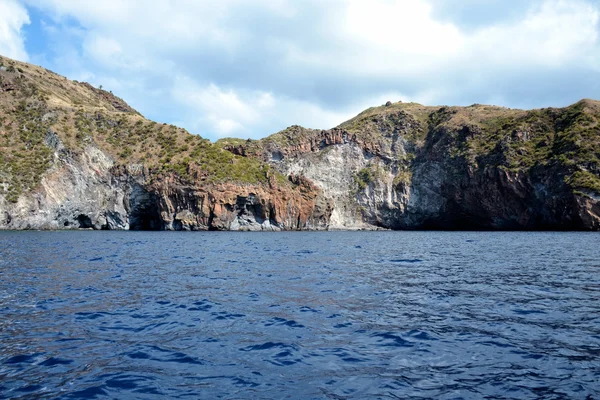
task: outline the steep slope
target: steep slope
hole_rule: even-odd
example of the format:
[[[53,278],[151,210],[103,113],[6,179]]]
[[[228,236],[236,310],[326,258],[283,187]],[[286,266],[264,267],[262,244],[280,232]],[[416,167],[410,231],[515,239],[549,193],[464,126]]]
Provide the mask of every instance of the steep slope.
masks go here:
[[[289,179],[261,160],[236,156],[204,139],[174,126],[148,121],[123,101],[110,93],[84,83],[74,82],[42,68],[1,57],[0,62],[0,229],[54,229],[77,228],[112,229],[225,229],[246,230],[327,229],[329,207],[318,189],[308,181],[300,178]]]
[[[583,100],[567,108],[524,111],[481,105],[466,107],[427,107],[412,103],[397,103],[369,109],[336,128],[329,130],[310,130],[295,126],[259,141],[223,140],[216,143],[237,155],[258,158],[270,163],[282,173],[301,175],[313,181],[333,205],[330,229],[372,229],[378,227],[397,229],[559,229],[600,230],[600,102]]]
[[[600,102],[585,99],[569,107],[525,111],[480,105],[465,107],[428,107],[413,103],[395,103],[369,109],[332,130],[313,130],[294,126],[261,140],[226,139],[213,143],[174,126],[149,121],[110,92],[67,79],[42,68],[1,57],[0,62],[0,228],[5,229],[215,229],[248,230],[327,229],[555,229],[600,230]]]

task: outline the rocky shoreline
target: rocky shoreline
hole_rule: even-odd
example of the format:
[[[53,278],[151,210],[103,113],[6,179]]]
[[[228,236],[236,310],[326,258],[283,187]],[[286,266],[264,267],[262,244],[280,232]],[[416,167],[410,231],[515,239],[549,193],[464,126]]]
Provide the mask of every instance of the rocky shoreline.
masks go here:
[[[569,107],[526,111],[479,105],[467,107],[428,107],[413,103],[390,103],[369,109],[334,129],[316,130],[294,126],[261,140],[226,139],[213,143],[175,127],[148,121],[119,98],[85,83],[73,82],[42,68],[0,57],[1,62],[13,68],[0,67],[3,94],[0,105],[0,229],[213,230],[260,231],[303,230],[431,230],[600,230],[600,102],[585,99]]]

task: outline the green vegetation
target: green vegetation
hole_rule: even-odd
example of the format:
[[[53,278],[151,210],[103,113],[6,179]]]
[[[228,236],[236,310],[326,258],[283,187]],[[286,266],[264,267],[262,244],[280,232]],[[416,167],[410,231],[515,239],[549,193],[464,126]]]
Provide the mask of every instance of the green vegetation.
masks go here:
[[[392,103],[385,106],[370,108],[340,125],[336,131],[326,132],[293,126],[261,140],[223,139],[213,143],[175,126],[148,121],[119,98],[104,90],[85,83],[74,82],[40,67],[0,58],[0,65],[8,66],[0,71],[0,84],[7,89],[0,95],[0,191],[11,201],[16,201],[19,195],[36,188],[53,161],[53,151],[46,142],[55,135],[72,157],[79,157],[90,145],[97,146],[112,156],[118,165],[143,164],[153,174],[175,174],[186,180],[205,183],[232,182],[246,184],[291,185],[287,178],[261,160],[273,153],[292,154],[316,149],[326,140],[352,140],[372,154],[386,159],[386,168],[374,162],[354,175],[357,191],[363,191],[373,182],[383,177],[383,168],[398,170],[393,182],[396,187],[409,184],[412,179],[411,170],[412,163],[430,160],[454,164],[458,171],[497,168],[513,171],[528,171],[542,167],[553,168],[573,190],[600,192],[600,102],[584,100],[563,109],[551,108],[527,111],[480,105],[465,107],[429,107],[414,103]]]
[[[370,183],[372,182],[374,177],[370,168],[363,168],[353,176],[356,185],[358,189],[357,190],[358,192],[362,191],[367,188]]]
[[[353,179],[357,189],[356,193],[359,193],[364,190],[373,182],[383,179],[384,175],[384,171],[382,167],[377,164],[373,163],[368,165],[353,175]]]
[[[11,90],[4,93],[0,99],[0,192],[10,201],[16,201],[21,194],[34,190],[39,185],[44,174],[52,164],[54,150],[46,142],[47,135],[51,135],[57,144],[59,140],[72,157],[78,157],[91,145],[99,147],[112,156],[118,165],[144,164],[153,175],[173,174],[192,182],[212,183],[229,182],[247,184],[272,184],[291,186],[290,181],[271,167],[257,159],[237,156],[217,145],[175,126],[147,121],[120,99],[101,89],[95,88],[88,84],[70,81],[42,68],[14,61],[5,71],[0,71],[0,82],[10,85]]]
[[[572,188],[581,189],[594,192],[600,195],[600,177],[588,171],[577,171],[569,176],[565,177],[565,182],[569,184]]]
[[[216,183],[227,181],[251,184],[266,184],[271,176],[277,177],[277,172],[267,165],[256,159],[237,156],[217,145],[198,136],[192,135],[180,128],[170,125],[159,124],[145,120],[135,115],[119,114],[118,118],[102,113],[91,114],[78,110],[75,115],[74,127],[78,141],[75,145],[83,148],[91,139],[110,153],[115,155],[120,163],[142,163],[157,173],[174,173],[187,180],[200,179],[205,182]]]
[[[230,149],[239,147],[243,147],[247,156],[261,157],[266,149],[283,149],[290,148],[308,143],[321,131],[308,129],[295,125],[260,140],[248,140],[233,138],[226,138],[218,140],[215,144],[224,149]]]
[[[368,145],[378,147],[383,142],[392,138],[396,135],[402,136],[407,142],[416,146],[422,145],[426,137],[427,129],[428,108],[414,103],[394,103],[390,106],[377,107],[368,109],[360,114],[356,117],[340,125],[340,128],[347,130],[351,134],[356,135],[356,138]]]
[[[49,118],[44,121],[44,116],[47,110],[44,104],[36,101],[29,102],[21,101],[15,109],[11,116],[14,122],[6,125],[6,116],[1,121],[5,123],[1,130],[2,138],[0,142],[0,187],[7,200],[15,202],[22,193],[32,190],[39,184],[44,173],[51,165],[52,152],[45,142],[50,122]]]
[[[393,183],[394,188],[401,188],[399,187],[410,185],[410,184],[412,180],[412,174],[410,170],[406,169],[400,169],[394,178]]]
[[[191,159],[198,165],[200,169],[206,173],[209,181],[216,182],[231,181],[243,183],[264,183],[268,182],[269,177],[279,175],[273,168],[266,164],[262,163],[256,159],[237,156],[208,141],[203,141],[190,153]],[[287,181],[279,179],[279,182]]]

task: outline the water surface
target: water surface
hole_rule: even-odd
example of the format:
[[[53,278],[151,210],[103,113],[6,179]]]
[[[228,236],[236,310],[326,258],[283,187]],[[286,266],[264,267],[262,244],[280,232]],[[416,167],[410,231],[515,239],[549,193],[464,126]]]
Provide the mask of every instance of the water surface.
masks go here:
[[[234,398],[378,399],[415,398],[467,399],[492,398],[600,398],[600,235],[591,233],[379,232],[202,233],[188,232],[0,232],[0,398],[107,398],[130,399],[175,398]]]

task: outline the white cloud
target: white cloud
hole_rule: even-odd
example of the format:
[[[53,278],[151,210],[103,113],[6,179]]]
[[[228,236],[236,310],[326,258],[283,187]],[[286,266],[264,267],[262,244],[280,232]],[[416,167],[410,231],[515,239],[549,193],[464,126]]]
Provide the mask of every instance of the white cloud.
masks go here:
[[[268,130],[271,122],[276,121],[281,128],[287,127],[286,122],[292,115],[295,119],[295,123],[315,128],[324,127],[331,127],[348,118],[352,115],[330,112],[310,103],[288,98],[275,98],[272,93],[257,91],[236,91],[232,89],[223,89],[212,83],[205,87],[198,86],[189,78],[177,79],[172,96],[182,106],[188,108],[188,114],[182,122],[186,125],[196,128],[204,127],[209,129],[211,133],[218,137],[223,137],[235,135],[258,138],[274,132]]]
[[[541,6],[531,11],[524,19],[513,25],[500,25],[481,30],[472,39],[470,44],[476,54],[484,57],[495,66],[510,64],[520,67],[526,64],[538,67],[556,67],[572,63],[587,63],[600,60],[600,51],[598,40],[598,25],[600,21],[600,8],[595,7],[588,3],[576,0],[545,1]]]
[[[25,50],[23,38],[21,34],[21,28],[26,24],[30,23],[29,17],[25,8],[20,4],[12,0],[0,0],[0,54],[15,59],[27,62],[28,56]]]
[[[113,39],[99,36],[97,36],[89,39],[85,44],[86,49],[88,50],[89,54],[93,56],[96,60],[106,62],[110,62],[117,57],[121,57],[123,53],[122,51],[122,47],[118,41]]]
[[[484,68],[496,70],[500,67],[517,68],[551,68],[577,63],[600,63],[599,27],[600,17],[600,6],[581,0],[547,0],[534,7],[520,19],[467,32],[452,24],[439,22],[433,19],[431,6],[424,0],[373,1],[347,0],[339,19],[333,19],[328,27],[337,44],[337,50],[332,53],[330,48],[308,47],[300,49],[290,45],[292,59],[305,65],[344,71],[357,77],[367,77],[377,76],[386,78],[423,77],[429,74],[459,74],[463,71],[471,72]]]
[[[374,72],[405,71],[429,66],[451,56],[462,48],[465,39],[456,26],[448,23],[441,23],[431,18],[431,7],[426,1],[382,1],[373,3],[355,0],[349,0],[339,31],[343,40],[351,42],[358,46],[355,60],[371,61],[367,65]],[[364,58],[365,54],[370,54],[378,58]]]
[[[239,94],[232,90],[224,90],[213,84],[203,87],[197,86],[190,78],[177,79],[173,95],[180,104],[191,108],[198,113],[196,119],[208,121],[219,136],[228,135],[243,130],[245,126],[255,124],[260,118],[260,112],[266,107],[261,107],[258,100],[266,94],[262,93],[248,93],[243,100]]]
[[[23,0],[51,15],[59,32],[73,29],[69,21],[75,19],[82,28],[74,35],[65,35],[70,42],[65,46],[68,57],[55,56],[53,67],[71,77],[84,76],[113,90],[149,117],[167,122],[180,121],[190,130],[212,138],[225,135],[261,137],[295,123],[317,128],[334,126],[365,108],[390,100],[413,100],[430,104],[465,104],[499,101],[508,107],[563,105],[583,97],[600,97],[600,4],[593,0],[531,0],[509,19],[490,19],[486,25],[476,24],[467,28],[455,19],[441,19],[438,11],[442,0],[266,0],[220,0],[180,0],[162,1],[124,0],[85,1],[77,0]],[[511,8],[511,1],[494,1],[495,7]]]

